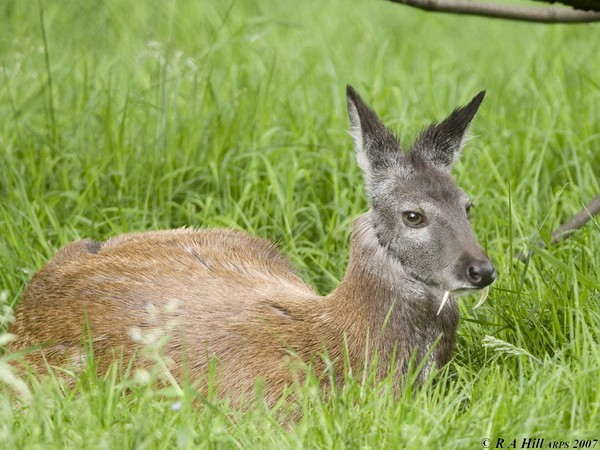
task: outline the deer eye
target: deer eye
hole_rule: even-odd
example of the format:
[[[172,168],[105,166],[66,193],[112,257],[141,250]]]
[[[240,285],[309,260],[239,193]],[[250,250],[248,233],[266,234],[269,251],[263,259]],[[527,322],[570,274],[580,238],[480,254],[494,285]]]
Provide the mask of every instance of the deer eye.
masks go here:
[[[423,227],[427,224],[426,220],[423,214],[417,212],[411,211],[405,211],[402,216],[404,224],[410,227],[415,228]]]
[[[471,210],[474,206],[470,201],[466,206],[465,208],[467,216],[470,220],[471,216]]]

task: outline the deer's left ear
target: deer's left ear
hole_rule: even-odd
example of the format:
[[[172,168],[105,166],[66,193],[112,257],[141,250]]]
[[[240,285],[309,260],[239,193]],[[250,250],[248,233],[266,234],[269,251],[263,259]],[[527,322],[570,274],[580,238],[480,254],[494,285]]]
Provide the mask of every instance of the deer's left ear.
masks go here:
[[[445,171],[449,172],[454,164],[460,156],[461,151],[466,132],[469,125],[476,113],[485,95],[485,90],[478,94],[465,106],[456,109],[444,120],[440,123],[434,123],[422,132],[414,143],[411,151],[417,153],[433,165]]]

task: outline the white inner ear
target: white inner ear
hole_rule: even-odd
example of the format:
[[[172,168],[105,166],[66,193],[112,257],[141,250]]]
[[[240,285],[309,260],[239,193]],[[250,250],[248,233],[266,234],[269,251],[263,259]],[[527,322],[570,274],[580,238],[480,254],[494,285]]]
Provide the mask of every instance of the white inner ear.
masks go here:
[[[462,154],[462,152],[468,141],[469,141],[473,138],[472,137],[469,133],[467,129],[464,134],[460,141],[457,149],[454,153],[452,164],[453,165],[459,160]]]
[[[368,159],[364,143],[363,133],[359,115],[355,105],[352,101],[348,101],[348,106],[350,121],[350,133],[354,143],[354,146],[357,162],[359,166],[367,178],[370,178],[371,168]]]
[[[469,129],[467,129],[462,137],[456,150],[454,153],[451,165],[447,169],[451,170],[453,166],[457,163],[461,156],[464,148],[466,145],[473,137],[469,132]]]

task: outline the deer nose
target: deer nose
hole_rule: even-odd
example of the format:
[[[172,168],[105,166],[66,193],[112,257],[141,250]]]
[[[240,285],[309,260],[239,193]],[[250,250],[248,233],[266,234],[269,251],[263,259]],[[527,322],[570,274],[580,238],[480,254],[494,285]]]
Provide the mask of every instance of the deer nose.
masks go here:
[[[484,261],[478,261],[471,265],[468,269],[468,279],[475,287],[479,288],[483,288],[491,284],[496,278],[496,271],[493,265],[488,259]]]

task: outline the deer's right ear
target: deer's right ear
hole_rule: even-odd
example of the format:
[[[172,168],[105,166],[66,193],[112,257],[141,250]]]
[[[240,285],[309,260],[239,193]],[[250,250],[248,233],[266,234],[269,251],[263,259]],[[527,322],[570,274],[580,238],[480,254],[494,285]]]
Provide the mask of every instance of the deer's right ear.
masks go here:
[[[398,140],[381,122],[377,116],[365,103],[352,86],[348,85],[346,91],[348,112],[350,121],[350,132],[353,139],[357,162],[362,170],[368,185],[373,178],[375,173],[390,166],[400,155]]]

